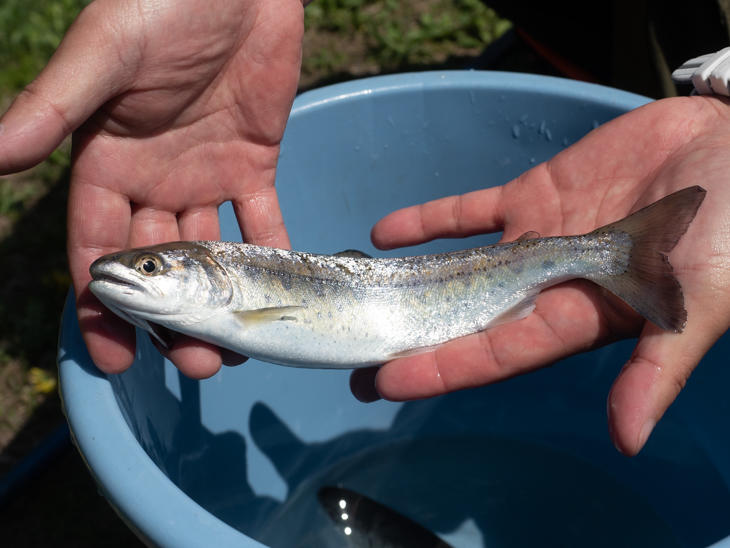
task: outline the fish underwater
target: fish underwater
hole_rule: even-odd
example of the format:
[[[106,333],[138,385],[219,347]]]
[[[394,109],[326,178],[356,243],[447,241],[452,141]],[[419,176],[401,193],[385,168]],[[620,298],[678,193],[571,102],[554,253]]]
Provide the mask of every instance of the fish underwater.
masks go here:
[[[356,548],[376,547],[381,548],[451,548],[451,546],[426,528],[397,512],[363,495],[341,487],[326,486],[319,489],[317,496],[320,504],[347,540],[347,545]]]
[[[532,311],[540,290],[573,279],[588,279],[618,296],[645,318],[666,330],[682,332],[687,318],[682,291],[667,257],[689,226],[705,196],[705,190],[698,186],[682,189],[618,221],[579,236],[521,238],[516,241],[448,253],[396,258],[373,258],[350,250],[338,255],[322,255],[230,242],[208,241],[170,243],[109,254],[91,264],[90,291],[112,311],[165,344],[160,326],[209,342],[259,360],[293,366],[329,368],[356,368],[384,363],[496,325],[524,318]]]

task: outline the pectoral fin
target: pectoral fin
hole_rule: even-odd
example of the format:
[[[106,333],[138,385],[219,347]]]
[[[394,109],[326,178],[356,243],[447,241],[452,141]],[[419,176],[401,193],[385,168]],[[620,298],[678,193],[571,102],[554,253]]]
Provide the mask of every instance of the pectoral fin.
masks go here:
[[[234,314],[241,322],[249,324],[253,323],[256,324],[268,322],[283,321],[299,321],[299,314],[304,307],[298,306],[284,306],[282,307],[273,307],[258,309],[236,311]]]

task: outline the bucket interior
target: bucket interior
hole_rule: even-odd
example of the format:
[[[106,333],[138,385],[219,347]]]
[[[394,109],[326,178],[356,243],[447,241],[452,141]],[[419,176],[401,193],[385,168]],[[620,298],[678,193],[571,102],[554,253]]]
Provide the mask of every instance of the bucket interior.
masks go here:
[[[225,538],[240,545],[283,547],[343,546],[346,539],[317,501],[316,491],[324,485],[346,486],[415,520],[454,546],[707,546],[730,534],[730,405],[725,394],[730,378],[726,365],[730,342],[726,335],[710,352],[637,458],[624,458],[613,448],[607,432],[605,402],[611,383],[631,353],[633,340],[568,359],[535,373],[490,386],[417,402],[361,404],[349,393],[347,371],[290,368],[252,361],[203,381],[188,380],[158,354],[145,335],[139,335],[137,359],[129,371],[112,377],[96,373],[81,344],[71,305],[65,316],[60,358],[64,400],[77,443],[108,499],[143,538],[159,545],[196,546],[200,539]],[[373,249],[368,231],[379,218],[396,208],[503,183],[561,151],[597,126],[648,100],[616,90],[546,77],[494,73],[458,72],[387,76],[342,84],[306,93],[296,100],[282,148],[276,186],[294,249],[325,254],[355,248],[378,257],[439,252],[493,243],[498,235],[436,241],[419,247],[383,252]],[[221,207],[222,239],[241,240],[231,208]],[[175,519],[154,514],[170,508],[174,496],[185,498],[185,508],[197,508],[194,520],[179,510]],[[133,466],[118,448],[120,438],[139,447]],[[201,515],[215,516],[201,528]]]

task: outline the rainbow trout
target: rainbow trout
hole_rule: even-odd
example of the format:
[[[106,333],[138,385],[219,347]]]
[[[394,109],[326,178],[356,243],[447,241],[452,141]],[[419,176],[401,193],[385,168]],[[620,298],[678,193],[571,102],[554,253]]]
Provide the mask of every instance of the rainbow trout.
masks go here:
[[[682,291],[666,256],[689,227],[705,195],[704,189],[694,186],[674,193],[621,220],[584,235],[528,239],[448,253],[398,258],[373,258],[351,251],[332,256],[277,249],[239,243],[211,241],[169,243],[106,255],[92,263],[90,290],[112,311],[133,324],[150,332],[164,345],[161,326],[267,362],[306,367],[353,368],[383,363],[499,324],[524,318],[533,310],[536,297],[545,288],[576,278],[591,280],[621,298],[646,319],[667,330],[681,332],[687,320]]]

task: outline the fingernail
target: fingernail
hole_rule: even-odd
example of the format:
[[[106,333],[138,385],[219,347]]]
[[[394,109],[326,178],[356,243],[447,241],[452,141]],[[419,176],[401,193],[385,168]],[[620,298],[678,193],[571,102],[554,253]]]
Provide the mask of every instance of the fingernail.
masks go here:
[[[643,448],[647,441],[656,424],[656,422],[652,419],[650,419],[645,422],[640,431],[639,438],[639,445],[637,448],[637,452]]]

